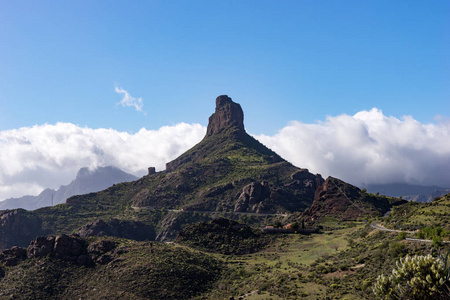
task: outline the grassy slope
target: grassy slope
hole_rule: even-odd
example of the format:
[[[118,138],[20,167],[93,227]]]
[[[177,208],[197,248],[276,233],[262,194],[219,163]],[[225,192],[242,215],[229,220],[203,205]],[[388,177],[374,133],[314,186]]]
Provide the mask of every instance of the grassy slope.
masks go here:
[[[149,181],[142,181],[142,191],[132,199],[133,206],[150,206],[155,207],[178,208],[184,207],[193,210],[207,210],[232,211],[234,207],[235,195],[240,192],[244,186],[252,182],[266,180],[271,185],[281,187],[290,181],[290,175],[299,170],[299,169],[283,160],[275,153],[244,132],[231,127],[218,134],[207,137],[174,161],[177,169],[171,172],[162,172],[149,177]],[[273,211],[280,211],[304,209],[311,203],[315,193],[295,194],[295,200],[291,199],[295,193],[285,188],[290,198],[283,202],[268,202]],[[293,206],[291,202],[297,202]]]
[[[447,194],[428,203],[410,202],[405,205],[394,208],[389,216],[385,221],[386,226],[390,228],[404,230],[414,230],[419,229],[425,226],[439,226],[447,230],[450,230],[450,194]]]
[[[28,259],[13,267],[3,267],[6,275],[0,282],[0,299],[47,299],[51,298],[66,299],[187,299],[204,292],[211,288],[214,281],[218,279],[223,267],[222,263],[209,255],[184,248],[176,247],[155,242],[136,242],[120,239],[109,239],[118,242],[117,248],[106,253],[113,260],[105,265],[97,264],[91,267],[79,266],[73,263],[47,257],[39,259]]]
[[[216,284],[216,288],[201,297],[209,299],[227,299],[233,297],[246,295],[244,299],[319,299],[327,297],[334,299],[373,299],[371,288],[377,276],[382,273],[389,273],[398,258],[407,254],[428,253],[432,250],[430,244],[409,242],[405,240],[397,240],[398,234],[378,231],[361,223],[340,222],[340,229],[326,232],[324,234],[307,236],[297,235],[285,235],[276,240],[273,245],[260,252],[239,256],[218,256],[225,260],[233,271]]]

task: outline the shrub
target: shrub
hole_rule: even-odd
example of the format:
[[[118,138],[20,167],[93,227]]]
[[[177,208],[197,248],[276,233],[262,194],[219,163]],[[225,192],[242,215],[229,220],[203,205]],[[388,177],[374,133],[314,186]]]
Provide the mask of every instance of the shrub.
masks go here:
[[[392,257],[396,257],[401,255],[405,250],[405,245],[402,243],[396,242],[394,241],[390,243],[389,246],[388,254],[392,256]]]
[[[397,239],[400,240],[404,240],[406,237],[406,232],[403,231],[399,233]]]
[[[450,276],[448,260],[448,253],[445,257],[441,256],[437,258],[430,255],[424,256],[407,256],[399,260],[396,268],[392,270],[392,275],[388,276],[380,275],[373,287],[373,291],[377,298],[388,299],[448,299],[450,296]]]

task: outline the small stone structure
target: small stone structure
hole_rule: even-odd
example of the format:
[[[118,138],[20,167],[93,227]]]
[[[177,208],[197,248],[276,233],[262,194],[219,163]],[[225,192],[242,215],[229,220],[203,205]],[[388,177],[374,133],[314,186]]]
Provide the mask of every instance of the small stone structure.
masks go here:
[[[148,175],[151,175],[156,173],[156,171],[155,167],[149,167],[148,170]]]

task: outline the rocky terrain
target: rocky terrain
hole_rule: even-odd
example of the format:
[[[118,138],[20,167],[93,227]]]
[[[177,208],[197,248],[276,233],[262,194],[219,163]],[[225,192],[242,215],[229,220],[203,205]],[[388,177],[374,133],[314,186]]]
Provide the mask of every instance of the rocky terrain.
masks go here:
[[[314,200],[311,206],[303,214],[306,220],[310,223],[316,223],[324,217],[332,217],[344,220],[357,220],[362,218],[373,217],[383,215],[393,207],[406,203],[408,201],[395,198],[375,195],[365,192],[354,186],[332,177],[328,177],[322,185],[317,188]]]
[[[14,247],[0,253],[0,299],[78,299],[188,299],[209,290],[218,278],[224,268],[221,262],[206,254],[153,242],[138,242],[109,238],[97,238],[85,239],[75,235],[60,235],[56,236],[39,237],[33,240],[27,248]]]
[[[247,225],[223,218],[219,218],[208,222],[202,222],[189,225],[179,232],[175,242],[187,245],[191,247],[199,248],[206,251],[215,252],[225,254],[244,254],[256,252],[262,249],[272,241],[272,236],[263,234],[261,230],[256,230]]]

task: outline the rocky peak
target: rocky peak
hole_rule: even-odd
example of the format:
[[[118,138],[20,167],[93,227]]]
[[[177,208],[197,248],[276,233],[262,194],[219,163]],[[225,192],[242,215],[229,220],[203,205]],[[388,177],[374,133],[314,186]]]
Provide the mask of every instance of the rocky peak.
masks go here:
[[[222,95],[216,98],[216,106],[215,113],[213,113],[209,119],[209,122],[207,130],[207,136],[210,136],[219,132],[226,128],[233,126],[238,128],[244,130],[244,125],[243,121],[244,117],[242,107],[237,103],[233,102],[231,98],[226,95]]]

